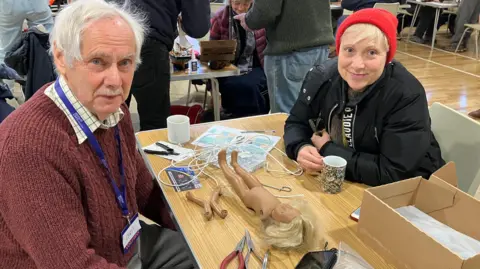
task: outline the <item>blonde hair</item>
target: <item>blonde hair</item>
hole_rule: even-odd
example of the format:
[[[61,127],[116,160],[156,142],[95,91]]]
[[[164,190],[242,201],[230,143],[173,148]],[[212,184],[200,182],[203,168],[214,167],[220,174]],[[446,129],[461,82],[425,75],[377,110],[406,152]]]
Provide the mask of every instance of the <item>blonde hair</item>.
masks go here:
[[[343,34],[341,38],[341,43],[345,34],[354,33],[355,35],[355,39],[353,43],[361,42],[359,41],[366,39],[369,41],[373,41],[376,44],[383,45],[387,53],[389,50],[389,44],[386,35],[377,27],[375,25],[363,23],[358,23],[360,24],[355,24],[347,28]]]
[[[302,200],[293,200],[290,205],[301,212],[300,216],[295,218],[289,223],[284,223],[268,218],[263,221],[264,240],[268,244],[275,247],[284,249],[301,248],[301,247],[310,248],[314,247],[314,243],[320,243],[316,240],[317,228],[317,224],[315,215],[306,201]]]
[[[234,2],[242,4],[251,3],[254,1],[252,0],[231,0],[229,1],[230,3]]]

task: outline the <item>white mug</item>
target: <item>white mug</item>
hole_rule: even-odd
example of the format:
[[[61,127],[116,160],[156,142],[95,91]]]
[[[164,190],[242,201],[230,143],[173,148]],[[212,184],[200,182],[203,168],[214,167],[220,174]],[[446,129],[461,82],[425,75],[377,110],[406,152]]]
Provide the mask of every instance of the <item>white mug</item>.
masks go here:
[[[188,116],[182,115],[172,115],[167,118],[167,123],[168,139],[170,143],[177,144],[182,144],[188,142],[190,139],[190,120]]]

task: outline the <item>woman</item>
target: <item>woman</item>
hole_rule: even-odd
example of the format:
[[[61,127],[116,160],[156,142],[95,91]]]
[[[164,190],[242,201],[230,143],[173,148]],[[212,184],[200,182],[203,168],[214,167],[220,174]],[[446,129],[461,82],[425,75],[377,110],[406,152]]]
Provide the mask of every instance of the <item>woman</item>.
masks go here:
[[[222,101],[222,105],[228,114],[232,114],[232,117],[241,117],[269,113],[268,103],[267,84],[265,75],[263,69],[263,61],[264,57],[263,52],[266,46],[265,30],[251,31],[246,31],[233,16],[247,12],[252,4],[252,0],[230,0],[228,5],[218,11],[212,19],[210,34],[210,40],[237,40],[237,48],[234,63],[240,70],[242,75],[232,77],[218,78]]]
[[[396,32],[397,18],[383,9],[363,9],[349,16],[340,27],[336,38],[337,58],[313,69],[307,76],[298,99],[286,122],[284,139],[288,156],[296,160],[306,170],[319,170],[323,167],[322,156],[337,155],[347,160],[346,179],[373,186],[385,184],[416,176],[428,177],[436,170],[444,164],[438,144],[430,128],[430,121],[425,91],[419,81],[398,62],[392,60],[396,50]]]

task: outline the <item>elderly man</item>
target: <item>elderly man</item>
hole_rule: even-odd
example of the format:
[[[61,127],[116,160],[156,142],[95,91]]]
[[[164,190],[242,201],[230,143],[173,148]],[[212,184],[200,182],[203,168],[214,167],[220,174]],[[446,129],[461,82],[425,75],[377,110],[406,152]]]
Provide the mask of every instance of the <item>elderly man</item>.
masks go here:
[[[129,92],[135,69],[140,62],[140,54],[145,29],[139,16],[122,7],[99,0],[84,0],[74,2],[58,14],[51,36],[52,52],[59,77],[57,81],[40,89],[31,99],[8,117],[0,126],[0,259],[2,268],[125,268],[192,268],[183,239],[177,233],[167,228],[173,226],[164,207],[159,189],[153,180],[135,146],[133,129],[128,110],[123,103]],[[146,226],[138,220],[139,212],[163,226]]]

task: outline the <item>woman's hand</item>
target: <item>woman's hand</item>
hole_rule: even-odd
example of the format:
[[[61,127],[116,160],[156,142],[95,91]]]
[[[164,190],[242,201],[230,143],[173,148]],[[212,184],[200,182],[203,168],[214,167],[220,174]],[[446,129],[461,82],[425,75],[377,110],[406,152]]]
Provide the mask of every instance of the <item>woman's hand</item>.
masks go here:
[[[323,157],[319,154],[317,149],[314,146],[308,145],[307,146],[303,146],[298,152],[297,161],[303,169],[307,170],[307,172],[313,172],[320,171],[323,167]]]
[[[321,136],[316,134],[313,134],[312,138],[311,136],[311,140],[315,147],[319,150],[328,142],[332,140],[331,139],[329,135],[326,131],[323,131]]]

